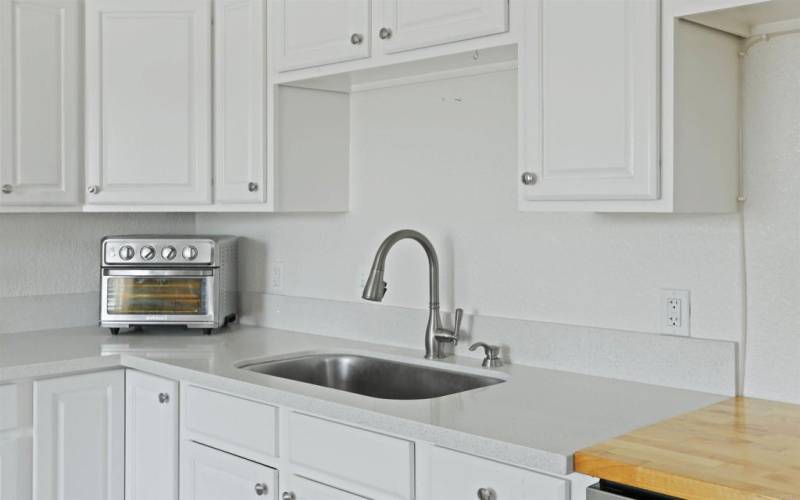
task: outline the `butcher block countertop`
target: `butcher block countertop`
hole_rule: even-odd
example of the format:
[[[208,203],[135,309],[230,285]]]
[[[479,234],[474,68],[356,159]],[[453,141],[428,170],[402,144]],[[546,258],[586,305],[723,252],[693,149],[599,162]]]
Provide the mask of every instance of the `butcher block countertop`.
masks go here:
[[[800,406],[751,398],[733,398],[710,406],[642,428],[577,452],[574,461],[576,471],[611,481],[687,499],[787,499],[800,500]]]

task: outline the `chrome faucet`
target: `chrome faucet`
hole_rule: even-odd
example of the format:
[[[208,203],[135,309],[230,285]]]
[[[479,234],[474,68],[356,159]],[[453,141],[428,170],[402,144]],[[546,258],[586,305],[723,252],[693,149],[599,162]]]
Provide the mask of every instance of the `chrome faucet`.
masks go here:
[[[426,237],[417,231],[413,230],[400,230],[389,235],[381,244],[377,252],[362,295],[364,299],[376,302],[381,302],[387,290],[387,284],[383,279],[386,257],[393,246],[399,241],[405,239],[411,239],[419,243],[427,254],[429,266],[429,315],[425,335],[425,359],[439,359],[447,357],[448,353],[442,348],[447,344],[457,345],[461,323],[463,316],[463,309],[456,309],[454,315],[454,329],[450,331],[442,327],[439,299],[439,271],[438,258],[434,247]]]

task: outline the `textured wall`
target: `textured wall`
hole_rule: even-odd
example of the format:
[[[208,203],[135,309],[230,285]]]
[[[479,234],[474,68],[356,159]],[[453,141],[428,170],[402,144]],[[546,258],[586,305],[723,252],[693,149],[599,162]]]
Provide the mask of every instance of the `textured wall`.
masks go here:
[[[99,288],[100,239],[107,234],[195,232],[193,215],[65,214],[0,214],[0,332],[12,330],[52,327],[55,323],[50,319],[31,314],[37,303],[49,303],[36,297],[47,295],[73,295],[98,292]],[[81,307],[64,324],[88,324],[95,320],[97,307],[92,307],[92,316],[87,316],[85,308]],[[76,304],[85,304],[87,298],[75,298]]]
[[[514,71],[354,94],[352,105],[351,213],[340,215],[198,215],[199,231],[230,232],[245,236],[242,286],[251,292],[268,290],[266,262],[284,262],[284,294],[359,302],[358,275],[367,270],[379,242],[393,230],[406,227],[421,229],[437,245],[443,270],[443,302],[485,315],[651,332],[658,331],[659,288],[683,288],[692,290],[693,336],[738,340],[741,333],[741,263],[738,215],[693,216],[520,213],[517,209],[516,80]],[[386,276],[389,283],[388,304],[421,308],[427,304],[426,267],[423,253],[411,242],[402,242],[389,258]]]
[[[800,63],[800,34],[774,37],[767,43],[760,43],[751,48],[744,61],[744,124],[745,192],[748,198],[744,209],[748,294],[748,333],[745,392],[749,395],[800,402]]]

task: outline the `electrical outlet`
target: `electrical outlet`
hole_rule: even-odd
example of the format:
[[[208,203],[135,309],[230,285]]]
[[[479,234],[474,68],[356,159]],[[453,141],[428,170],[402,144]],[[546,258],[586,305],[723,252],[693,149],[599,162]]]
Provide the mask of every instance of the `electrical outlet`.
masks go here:
[[[270,268],[269,279],[269,291],[278,291],[282,290],[284,281],[284,266],[283,262],[277,261],[273,262]]]
[[[366,285],[369,275],[369,271],[361,270],[358,275],[357,290],[362,291]]]
[[[659,313],[660,315],[659,322],[661,326],[661,333],[688,336],[690,335],[690,317],[691,307],[689,290],[685,290],[661,289]]]

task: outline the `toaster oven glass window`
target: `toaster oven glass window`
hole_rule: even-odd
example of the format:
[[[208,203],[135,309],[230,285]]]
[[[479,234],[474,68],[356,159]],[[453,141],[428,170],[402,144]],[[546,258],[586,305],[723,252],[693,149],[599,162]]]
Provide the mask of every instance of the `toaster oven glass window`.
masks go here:
[[[202,278],[191,278],[125,277],[115,277],[108,280],[107,310],[109,314],[130,315],[141,314],[178,315],[208,315],[207,305],[208,281]]]

